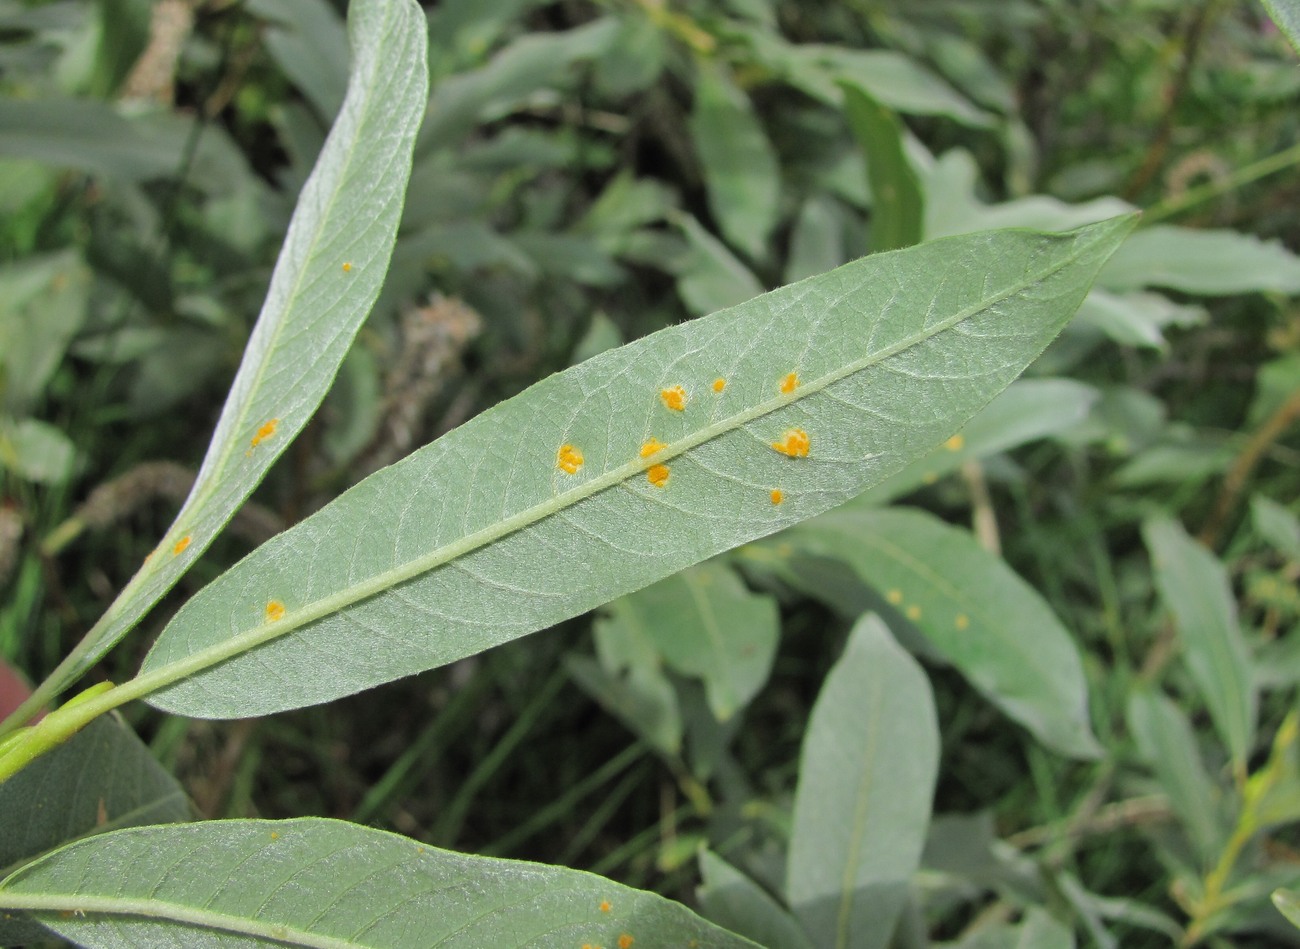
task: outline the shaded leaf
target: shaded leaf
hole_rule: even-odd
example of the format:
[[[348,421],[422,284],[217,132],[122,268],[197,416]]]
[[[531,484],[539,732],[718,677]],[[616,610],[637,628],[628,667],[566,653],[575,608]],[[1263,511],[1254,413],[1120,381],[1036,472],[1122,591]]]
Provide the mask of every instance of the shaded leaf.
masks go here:
[[[780,175],[776,156],[747,95],[737,87],[724,67],[715,60],[700,63],[695,84],[695,103],[688,123],[703,172],[711,212],[726,239],[753,259],[766,256],[768,239],[777,221],[780,191]]]
[[[148,748],[116,714],[98,718],[66,743],[47,753],[18,774],[0,784],[0,880],[48,850],[82,837],[137,825],[189,820],[191,815],[188,798],[178,782],[157,763]],[[19,945],[49,934],[33,922],[8,920],[0,913],[0,945]]]
[[[1042,349],[1077,304],[1093,272],[1131,223],[1122,219],[1064,236],[1001,231],[870,257],[713,316],[664,330],[548,378],[351,489],[325,508],[259,549],[188,602],[156,642],[133,689],[168,688],[151,699],[161,708],[207,717],[243,717],[327,700],[482,651],[594,607],[715,554],[822,512],[911,461],[958,428]]]
[[[999,558],[983,549],[966,531],[951,527],[924,512],[906,509],[873,509],[854,506],[803,525],[782,539],[798,553],[840,559],[913,625],[986,697],[1052,749],[1074,757],[1093,758],[1101,751],[1090,729],[1087,708],[1087,686],[1079,653],[1072,639],[1043,599]]]
[[[743,935],[768,949],[814,949],[812,944],[794,917],[752,879],[711,851],[703,850],[699,856],[702,884],[696,894],[703,916],[731,931]]]
[[[824,194],[817,194],[809,197],[803,204],[794,222],[784,274],[786,282],[791,282],[821,273],[844,263],[846,255],[842,222],[834,198]]]
[[[873,251],[890,250],[915,245],[922,239],[923,201],[919,180],[906,155],[903,145],[903,129],[896,116],[859,87],[844,84],[844,109],[850,127],[866,159],[866,171],[872,194],[871,245]]]
[[[1209,868],[1218,856],[1226,833],[1220,822],[1217,790],[1205,770],[1190,722],[1173,702],[1161,694],[1146,690],[1137,690],[1130,696],[1127,709],[1128,725],[1142,755],[1153,770],[1172,807],[1192,841],[1203,868]]]
[[[338,821],[308,818],[288,821],[219,821],[129,830],[98,836],[65,848],[19,871],[0,884],[0,908],[40,909],[39,918],[56,932],[85,946],[246,946],[264,941],[322,947],[464,948],[617,946],[624,935],[644,946],[686,945],[741,949],[754,944],[703,921],[677,903],[583,872],[544,865],[457,854],[425,846],[407,838]]]
[[[1255,529],[1264,539],[1281,553],[1292,560],[1300,561],[1300,519],[1284,506],[1262,495],[1255,495],[1251,500],[1251,515]]]
[[[66,481],[72,473],[76,455],[74,444],[63,431],[45,422],[28,418],[10,425],[0,418],[0,467],[8,468],[22,479],[43,484],[58,484]]]
[[[1191,676],[1207,706],[1220,737],[1238,768],[1244,768],[1253,745],[1257,700],[1252,678],[1249,651],[1237,621],[1236,607],[1225,568],[1214,555],[1186,534],[1182,526],[1171,520],[1154,518],[1143,525],[1143,535],[1153,561],[1157,589],[1166,608],[1170,611],[1183,646],[1183,655]]]
[[[1202,308],[1179,304],[1160,294],[1135,292],[1120,294],[1094,288],[1081,306],[1075,326],[1091,326],[1097,328],[1117,344],[1164,349],[1167,345],[1163,331],[1168,326],[1184,327],[1202,324],[1207,315]]]
[[[262,31],[262,39],[275,62],[315,109],[318,117],[325,123],[331,122],[342,106],[348,82],[348,47],[345,26],[332,5],[324,0],[253,0],[248,5],[249,11],[272,21],[275,25]]]
[[[830,672],[813,708],[802,751],[786,877],[787,899],[816,946],[863,949],[888,946],[924,845],[938,765],[939,734],[929,683],[916,661],[895,643],[880,618],[867,614],[852,630],[843,655]]]
[[[90,271],[75,251],[65,251],[54,254],[29,256],[20,263],[0,268],[0,396],[6,409],[15,416],[25,414],[44,396],[47,383],[63,359],[67,348],[85,320],[91,285]]]
[[[763,293],[763,286],[755,275],[719,240],[703,228],[695,218],[683,213],[674,213],[671,218],[681,230],[687,241],[689,252],[683,260],[674,265],[672,269],[677,279],[677,290],[687,308],[697,315],[740,304]]]

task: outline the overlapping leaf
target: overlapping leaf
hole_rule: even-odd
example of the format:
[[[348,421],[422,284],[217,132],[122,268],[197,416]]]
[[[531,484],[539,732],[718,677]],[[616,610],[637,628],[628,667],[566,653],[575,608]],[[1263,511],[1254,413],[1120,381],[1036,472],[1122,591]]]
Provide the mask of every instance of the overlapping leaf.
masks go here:
[[[374,303],[388,267],[410,170],[412,147],[425,106],[427,82],[425,22],[420,8],[409,0],[365,0],[353,4],[350,25],[353,49],[352,80],[344,106],[313,172],[304,187],[264,304],[194,488],[166,537],[78,649],[71,654],[32,700],[38,706],[110,648],[176,581],[210,543],[320,404],[355,334]]]
[[[310,818],[290,821],[222,821],[144,828],[101,835],[65,848],[27,866],[0,884],[0,910],[27,910],[56,932],[84,946],[186,946],[229,947],[269,944],[345,949],[352,947],[479,949],[483,947],[682,946],[745,949],[755,945],[701,920],[678,903],[583,872],[545,865],[463,855],[424,846],[413,840],[343,822]]]
[[[551,377],[358,485],[312,517],[262,547],[190,601],[161,635],[133,688],[164,709],[205,717],[241,717],[322,702],[482,651],[598,605],[738,544],[820,513],[894,472],[952,434],[1039,353],[1077,306],[1097,269],[1132,225],[1126,217],[1061,235],[992,231],[864,259],[692,323],[664,330]]]

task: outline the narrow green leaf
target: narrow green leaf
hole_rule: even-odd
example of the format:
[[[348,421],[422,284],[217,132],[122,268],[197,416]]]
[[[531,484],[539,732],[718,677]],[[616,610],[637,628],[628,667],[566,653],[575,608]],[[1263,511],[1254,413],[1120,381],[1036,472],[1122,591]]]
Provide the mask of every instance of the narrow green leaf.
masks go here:
[[[777,222],[780,191],[780,174],[776,156],[748,97],[732,80],[723,64],[713,61],[702,61],[698,68],[694,103],[689,126],[703,172],[711,211],[725,238],[752,258],[766,257],[768,239]]]
[[[1156,586],[1180,636],[1188,669],[1208,708],[1214,725],[1237,767],[1244,769],[1253,743],[1258,698],[1252,681],[1249,651],[1237,621],[1236,608],[1226,570],[1216,557],[1193,539],[1173,520],[1155,519],[1144,524],[1143,535],[1154,562]]]
[[[206,548],[319,406],[354,336],[376,299],[387,269],[409,175],[412,144],[426,103],[425,22],[419,6],[409,0],[360,0],[351,5],[352,79],[345,104],[314,170],[303,189],[260,315],[193,490],[165,538],[80,646],[64,662],[32,701],[41,702],[101,657],[168,590]]]
[[[636,625],[638,635],[655,649],[654,661],[661,657],[678,673],[703,680],[710,709],[719,721],[726,721],[747,704],[767,681],[779,636],[779,616],[773,598],[751,592],[731,569],[718,562],[705,562],[622,598],[619,614],[625,623]]]
[[[1000,232],[967,236],[864,259],[718,314],[661,331],[550,377],[356,486],[322,510],[265,545],[189,601],[167,627],[123,696],[151,692],[159,708],[205,717],[242,717],[322,702],[482,651],[594,607],[708,557],[826,510],[897,470],[954,432],[1038,354],[1075,309],[1095,271],[1133,223],[1127,217],[1064,235]]]
[[[888,946],[925,842],[938,766],[939,731],[928,679],[913,658],[894,642],[886,626],[874,615],[866,615],[852,630],[843,656],[832,669],[814,705],[802,751],[786,877],[787,898],[815,945],[824,949],[876,949]]]
[[[1209,869],[1220,853],[1227,832],[1221,823],[1216,789],[1205,770],[1190,722],[1176,705],[1162,694],[1140,689],[1130,696],[1127,711],[1128,725],[1143,757],[1151,767],[1192,842],[1203,869]]]
[[[140,135],[136,124],[120,115],[108,102],[86,99],[52,99],[28,100],[6,97],[0,100],[0,154],[12,157],[36,159],[42,162],[131,181],[164,177],[175,172],[179,163],[180,151],[158,149],[158,143]]]
[[[1099,397],[1098,391],[1091,386],[1068,379],[1022,379],[1015,382],[970,420],[956,436],[864,494],[857,503],[882,505],[955,471],[968,460],[984,458],[1028,442],[1058,433],[1084,420]]]
[[[803,525],[781,540],[797,552],[841,560],[914,626],[982,693],[1049,747],[1073,757],[1094,758],[1101,751],[1090,729],[1087,710],[1087,686],[1079,653],[1069,634],[1040,596],[999,558],[980,547],[968,532],[944,524],[925,512],[905,509],[873,509],[854,506]]]
[[[40,484],[61,484],[72,474],[77,450],[70,438],[60,429],[48,423],[29,418],[10,424],[7,419],[0,417],[0,468],[7,468],[20,478]]]
[[[894,114],[859,87],[845,83],[843,87],[845,99],[844,106],[849,125],[866,159],[866,171],[872,194],[871,246],[874,251],[890,250],[910,246],[922,240],[924,205],[919,180],[904,150],[902,125]]]
[[[796,919],[756,882],[711,851],[705,850],[698,855],[703,883],[696,896],[705,917],[731,931],[745,936],[768,949],[815,949]]]
[[[44,853],[77,838],[135,825],[187,820],[191,817],[188,797],[175,779],[158,764],[145,744],[115,715],[100,717],[68,741],[0,785],[0,879]],[[6,920],[0,911],[0,945],[11,946],[49,937],[42,928],[29,921]]]
[[[508,949],[514,947],[573,949],[582,946],[686,946],[744,949],[755,945],[703,921],[678,903],[583,872],[538,864],[463,855],[424,846],[407,838],[338,821],[308,818],[288,821],[220,821],[134,829],[99,836],[64,848],[26,867],[0,884],[0,908],[27,910],[61,935],[87,947],[246,946],[268,942],[325,949],[364,947],[403,949]]]
[[[1300,53],[1300,2],[1296,0],[1262,0],[1270,16],[1295,49]]]
[[[784,275],[786,282],[791,282],[815,275],[841,265],[846,259],[844,232],[844,225],[835,199],[827,194],[818,193],[811,196],[804,202],[793,225]]]
[[[0,401],[9,413],[19,416],[26,414],[43,398],[49,380],[63,360],[69,344],[84,323],[92,284],[90,271],[76,251],[63,251],[58,253],[25,257],[20,263],[0,268]]]

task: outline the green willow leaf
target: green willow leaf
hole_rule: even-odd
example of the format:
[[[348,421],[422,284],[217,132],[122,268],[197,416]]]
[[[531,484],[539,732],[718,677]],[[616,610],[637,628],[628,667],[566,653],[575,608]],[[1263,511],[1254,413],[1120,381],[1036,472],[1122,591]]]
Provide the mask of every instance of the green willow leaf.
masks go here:
[[[34,708],[90,666],[127,632],[199,557],[314,413],[327,391],[354,336],[376,300],[389,264],[410,171],[413,144],[426,103],[427,81],[425,19],[419,7],[410,0],[363,0],[352,4],[350,30],[354,56],[348,95],[314,170],[303,189],[258,320],[193,490],[166,537],[80,646],[73,651],[32,700]]]
[[[939,759],[939,730],[929,681],[917,662],[895,642],[880,617],[868,613],[853,628],[843,655],[830,672],[814,706],[802,752],[786,876],[787,900],[816,946],[826,949],[883,949],[889,945],[925,844]]]
[[[863,259],[705,318],[658,332],[553,376],[359,484],[319,512],[263,546],[190,600],[166,628],[123,697],[148,694],[159,708],[201,717],[245,717],[322,702],[480,652],[580,613],[739,544],[823,512],[891,474],[954,433],[1041,352],[1076,308],[1097,270],[1134,223],[1122,217],[1060,236],[1010,231],[969,235]]]
[[[1244,770],[1254,742],[1259,699],[1252,678],[1250,650],[1241,630],[1228,572],[1218,558],[1186,533],[1180,524],[1167,518],[1154,518],[1143,525],[1143,535],[1153,561],[1156,586],[1164,605],[1171,613],[1183,647],[1182,654],[1191,677],[1206,704],[1215,727],[1237,768]]]
[[[428,847],[410,839],[340,821],[310,818],[286,821],[220,821],[140,828],[97,836],[62,849],[24,868],[0,883],[0,911],[27,911],[62,936],[88,947],[242,947],[267,944],[342,949],[353,947],[469,949],[522,947],[576,949],[581,946],[695,946],[717,949],[751,949],[755,944],[705,922],[678,903],[580,871],[525,862],[464,855]]]
[[[1039,595],[1000,558],[981,547],[968,532],[945,524],[926,512],[906,509],[872,509],[854,505],[803,525],[775,545],[782,552],[840,560],[924,635],[978,690],[1052,749],[1074,757],[1095,758],[1102,752],[1092,733],[1087,710],[1087,685],[1079,652],[1070,635]]]
[[[924,198],[918,177],[906,155],[903,128],[896,115],[858,86],[842,83],[845,113],[850,127],[866,159],[866,170],[872,193],[871,247],[876,250],[889,250],[912,246],[922,239]]]
[[[1300,51],[1300,2],[1296,0],[1262,0],[1270,16],[1298,53]]]

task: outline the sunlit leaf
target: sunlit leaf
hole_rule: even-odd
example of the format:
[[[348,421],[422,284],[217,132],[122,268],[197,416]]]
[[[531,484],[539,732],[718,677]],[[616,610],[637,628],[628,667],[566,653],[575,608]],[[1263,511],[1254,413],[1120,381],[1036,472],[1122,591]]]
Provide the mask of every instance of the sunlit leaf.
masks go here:
[[[538,864],[462,855],[421,845],[414,840],[344,822],[309,818],[289,821],[220,821],[135,829],[102,835],[64,848],[20,870],[0,885],[0,909],[26,909],[61,935],[87,947],[246,946],[268,942],[300,946],[382,949],[550,947],[572,949],[582,946],[687,946],[741,949],[755,945],[703,921],[675,902],[583,872]]]
[[[786,897],[816,946],[837,949],[877,949],[888,945],[924,846],[938,766],[939,732],[929,682],[913,658],[894,642],[885,624],[870,614],[855,625],[843,655],[829,674],[814,706],[803,746],[786,875]]]
[[[259,549],[187,603],[157,641],[133,690],[168,688],[151,699],[161,708],[207,717],[240,717],[321,702],[482,651],[606,602],[724,550],[798,522],[848,499],[950,436],[1039,353],[1075,309],[1093,274],[1131,224],[1123,218],[1061,236],[997,231],[870,257],[712,316],[664,330],[552,376],[363,482],[311,517]]]

